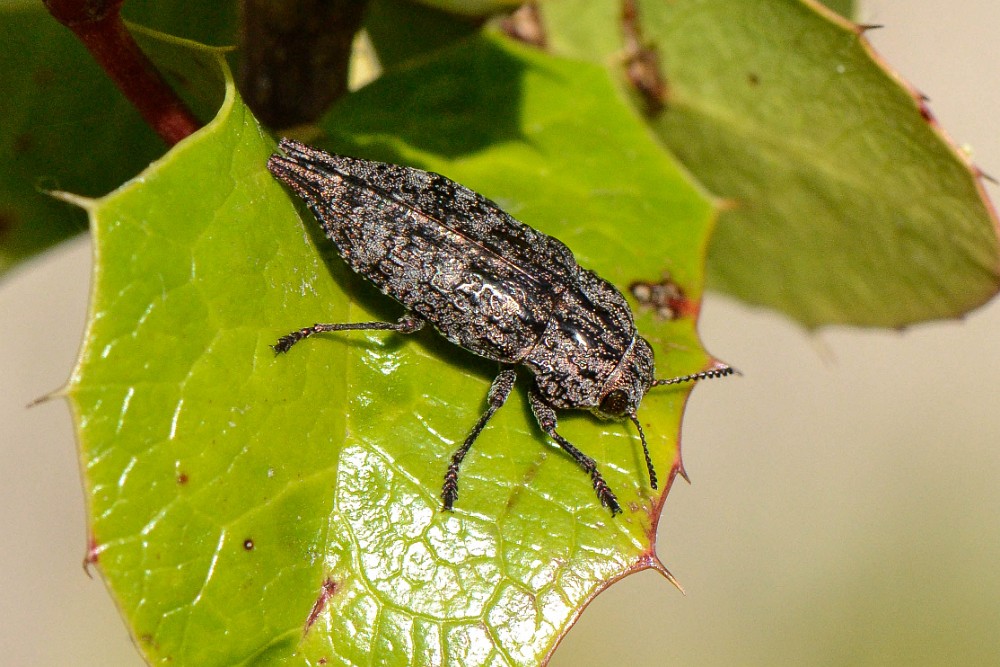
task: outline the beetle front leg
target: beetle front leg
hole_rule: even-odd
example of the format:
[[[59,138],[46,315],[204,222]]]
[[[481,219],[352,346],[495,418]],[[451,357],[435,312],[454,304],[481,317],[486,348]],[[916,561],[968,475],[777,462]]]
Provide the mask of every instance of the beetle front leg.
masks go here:
[[[318,333],[352,330],[387,330],[405,334],[413,333],[421,329],[425,322],[422,318],[407,311],[397,322],[386,322],[380,321],[368,322],[330,324],[318,323],[290,333],[280,338],[272,347],[276,354],[287,352],[292,346],[303,339]]]
[[[495,412],[505,403],[515,383],[517,373],[512,369],[505,369],[494,380],[489,391],[488,398],[489,406],[487,410],[481,417],[459,449],[454,454],[446,474],[442,490],[443,509],[449,511],[453,509],[453,505],[458,496],[458,488],[457,481],[459,468],[470,448]]]
[[[561,448],[569,454],[592,479],[593,486],[601,503],[610,509],[612,516],[622,512],[616,497],[604,480],[597,468],[596,462],[578,449],[556,432],[557,424],[557,417],[555,412],[533,388],[529,393],[529,402],[540,427],[545,433],[559,444]]]

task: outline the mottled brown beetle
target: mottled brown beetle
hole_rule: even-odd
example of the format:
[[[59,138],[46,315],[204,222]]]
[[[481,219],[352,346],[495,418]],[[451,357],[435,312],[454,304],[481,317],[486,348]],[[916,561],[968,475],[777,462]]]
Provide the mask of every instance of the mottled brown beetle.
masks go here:
[[[579,266],[570,250],[561,242],[515,220],[488,199],[440,175],[407,167],[329,154],[285,138],[278,145],[285,155],[273,154],[267,168],[307,203],[349,267],[407,308],[398,322],[316,324],[281,337],[274,346],[276,353],[286,352],[297,342],[316,333],[349,330],[387,330],[411,334],[429,322],[452,343],[506,366],[493,381],[488,397],[489,406],[450,461],[442,491],[444,509],[450,510],[458,496],[458,471],[465,456],[493,414],[504,404],[515,383],[514,365],[525,365],[534,374],[535,383],[529,392],[529,402],[540,427],[589,474],[600,502],[616,515],[622,509],[592,460],[557,433],[556,409],[587,409],[604,419],[630,418],[640,435],[651,487],[657,489],[657,479],[636,411],[645,393],[652,387],[727,375],[735,371],[727,366],[666,380],[654,380],[653,352],[648,343],[637,334],[631,310],[621,293],[607,281]]]

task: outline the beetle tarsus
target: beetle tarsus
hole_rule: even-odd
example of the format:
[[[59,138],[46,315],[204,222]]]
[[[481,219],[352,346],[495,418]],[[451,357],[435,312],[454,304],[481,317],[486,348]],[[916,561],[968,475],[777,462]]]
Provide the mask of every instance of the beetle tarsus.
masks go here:
[[[446,473],[442,490],[443,510],[452,511],[454,502],[458,497],[458,478],[459,468],[469,450],[495,412],[505,403],[516,381],[516,372],[512,369],[504,369],[493,381],[488,396],[489,407],[481,417],[459,449],[453,454],[451,462]]]
[[[285,353],[296,343],[314,333],[314,327],[307,327],[280,337],[276,343],[271,346],[276,355]]]
[[[622,511],[615,495],[610,489],[600,473],[594,460],[589,457],[556,432],[557,420],[555,410],[544,401],[533,388],[529,393],[529,403],[541,429],[550,437],[558,443],[563,450],[571,456],[584,471],[588,473],[591,478],[594,489],[602,505],[608,508],[614,516]]]

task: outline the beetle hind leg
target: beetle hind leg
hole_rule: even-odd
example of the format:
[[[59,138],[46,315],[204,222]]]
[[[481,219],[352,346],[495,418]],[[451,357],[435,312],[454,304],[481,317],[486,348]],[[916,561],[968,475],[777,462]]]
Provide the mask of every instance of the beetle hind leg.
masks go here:
[[[412,313],[407,312],[395,322],[386,322],[382,321],[350,323],[317,323],[282,336],[272,347],[276,354],[286,353],[293,345],[304,339],[318,333],[353,330],[382,330],[393,331],[403,334],[414,333],[422,328],[425,321]]]
[[[512,369],[504,369],[494,380],[489,391],[488,398],[489,407],[481,417],[459,449],[453,454],[451,462],[446,473],[442,490],[443,509],[449,511],[453,509],[453,505],[458,496],[458,476],[459,468],[469,450],[495,412],[505,403],[515,383],[517,373]]]
[[[608,508],[614,516],[622,511],[615,495],[608,486],[600,473],[594,460],[586,455],[556,432],[557,420],[555,410],[545,402],[533,389],[529,394],[529,401],[533,412],[542,430],[560,445],[591,478],[594,489],[602,505]]]

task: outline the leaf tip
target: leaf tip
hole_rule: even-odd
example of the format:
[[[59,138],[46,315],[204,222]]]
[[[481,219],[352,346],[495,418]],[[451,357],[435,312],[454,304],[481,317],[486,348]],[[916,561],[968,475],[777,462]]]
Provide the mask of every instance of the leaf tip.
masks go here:
[[[91,567],[97,565],[101,548],[95,537],[92,534],[88,536],[87,550],[82,563],[84,571],[88,578],[93,579]]]
[[[44,192],[54,198],[67,203],[75,205],[85,210],[89,213],[95,208],[96,200],[91,198],[60,190],[49,190]]]
[[[857,23],[855,26],[855,30],[858,35],[863,35],[868,32],[872,30],[882,29],[885,26],[882,24],[874,24]]]
[[[690,486],[691,480],[683,464],[683,462],[679,457],[676,468],[676,473],[686,481]]]
[[[676,588],[682,595],[686,596],[686,592],[683,587],[672,573],[665,566],[655,553],[649,553],[646,559],[648,566],[660,574]]]
[[[972,165],[972,169],[975,175],[980,178],[995,185],[1000,185],[1000,181],[995,177],[991,174],[985,171],[976,165]]]
[[[29,409],[57,398],[66,398],[69,394],[70,385],[67,384],[60,387],[35,398],[25,405],[25,409]]]

